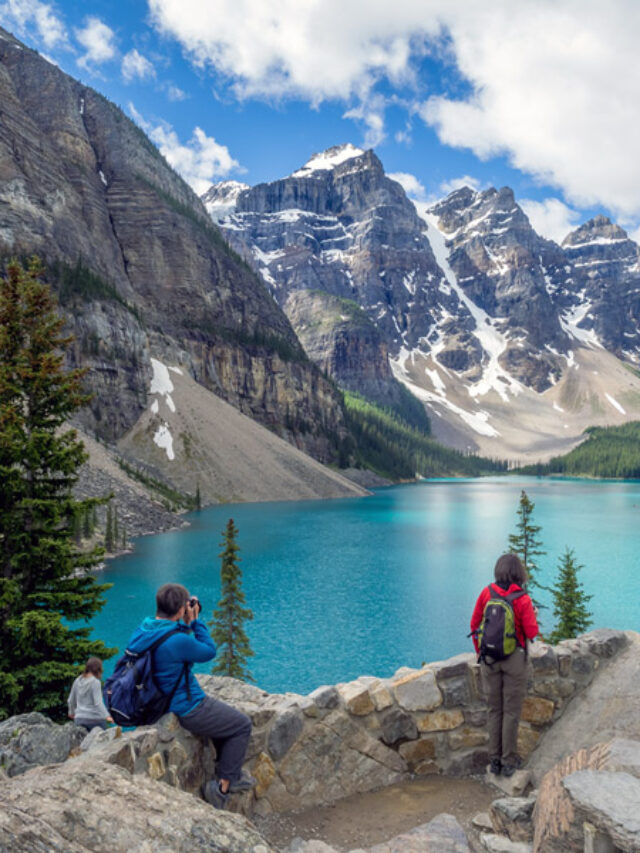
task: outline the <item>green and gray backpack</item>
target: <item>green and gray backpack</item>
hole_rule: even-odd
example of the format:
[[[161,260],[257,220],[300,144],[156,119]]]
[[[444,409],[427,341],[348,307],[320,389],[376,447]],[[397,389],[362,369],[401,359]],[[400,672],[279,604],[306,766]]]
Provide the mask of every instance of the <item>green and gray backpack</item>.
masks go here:
[[[518,642],[515,627],[515,618],[513,602],[527,593],[523,590],[518,590],[505,596],[500,595],[494,591],[490,585],[488,589],[490,597],[485,606],[482,621],[477,633],[479,649],[478,660],[489,664],[488,657],[492,662],[503,660],[513,654],[518,646]]]

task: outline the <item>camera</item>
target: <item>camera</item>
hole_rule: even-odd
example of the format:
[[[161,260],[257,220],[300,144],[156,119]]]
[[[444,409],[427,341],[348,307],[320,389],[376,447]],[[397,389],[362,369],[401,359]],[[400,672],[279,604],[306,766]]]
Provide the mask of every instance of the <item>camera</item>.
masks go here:
[[[198,598],[195,596],[191,596],[188,601],[188,606],[195,611],[197,607],[196,616],[200,612],[202,608]]]

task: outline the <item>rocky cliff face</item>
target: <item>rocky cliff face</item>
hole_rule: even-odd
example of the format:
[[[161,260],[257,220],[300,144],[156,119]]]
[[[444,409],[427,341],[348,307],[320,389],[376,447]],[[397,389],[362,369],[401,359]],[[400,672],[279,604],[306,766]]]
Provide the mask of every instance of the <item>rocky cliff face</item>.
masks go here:
[[[382,379],[386,348],[394,375],[428,406],[435,435],[451,445],[513,459],[544,458],[576,444],[585,426],[638,417],[640,382],[618,359],[632,366],[639,361],[638,247],[621,229],[602,217],[585,224],[560,245],[538,236],[508,187],[479,192],[464,187],[433,206],[409,201],[400,185],[388,178],[375,154],[346,145],[323,151],[286,179],[254,187],[227,183],[212,187],[205,197],[207,208],[232,244],[261,275],[289,317],[310,356],[344,386],[390,403],[391,385]],[[362,325],[353,317],[341,320],[340,333],[330,335],[318,312],[335,317],[335,298],[353,300],[364,312],[380,336],[375,359],[370,348],[362,349]],[[373,396],[371,380],[372,363],[377,365],[377,382]],[[344,370],[344,352],[350,353],[348,375]],[[317,291],[324,291],[326,302],[321,310]]]
[[[85,428],[114,443],[135,424],[147,404],[152,374],[151,355],[179,364],[199,382],[248,415],[322,459],[329,459],[343,429],[341,406],[333,388],[306,357],[289,323],[260,280],[227,246],[199,200],[142,133],[118,108],[0,30],[0,98],[4,109],[0,129],[0,256],[37,253],[43,258],[76,338],[72,361],[89,367],[88,381],[95,398],[83,419]],[[298,421],[311,426],[302,431],[296,428]],[[292,409],[298,418],[285,420]]]

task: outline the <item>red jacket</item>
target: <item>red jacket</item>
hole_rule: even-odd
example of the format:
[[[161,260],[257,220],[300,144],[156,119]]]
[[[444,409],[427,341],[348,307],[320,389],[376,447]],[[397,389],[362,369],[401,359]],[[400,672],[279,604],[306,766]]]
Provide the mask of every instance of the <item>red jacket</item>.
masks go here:
[[[525,639],[533,640],[539,632],[536,616],[530,596],[526,594],[513,601],[516,634],[519,645],[525,647]],[[491,596],[486,586],[480,594],[477,600],[470,623],[471,631],[477,631],[481,624],[485,606]],[[497,594],[503,597],[522,589],[516,584],[512,583],[506,591],[493,582],[490,587]],[[472,634],[475,650],[479,653],[478,640],[476,634]]]

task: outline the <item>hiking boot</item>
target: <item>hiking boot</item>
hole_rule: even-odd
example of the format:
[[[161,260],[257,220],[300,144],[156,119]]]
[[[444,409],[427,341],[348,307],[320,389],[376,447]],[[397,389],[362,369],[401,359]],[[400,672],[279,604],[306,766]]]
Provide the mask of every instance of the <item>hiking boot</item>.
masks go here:
[[[253,789],[257,784],[257,780],[249,773],[243,770],[239,778],[231,782],[229,788],[229,792],[234,793],[244,792]]]
[[[228,804],[229,794],[221,791],[217,780],[213,779],[206,783],[203,787],[202,793],[205,800],[216,809],[224,810]]]
[[[506,777],[510,777],[520,768],[522,764],[522,760],[519,756],[515,756],[513,759],[506,763],[502,767],[502,775]]]
[[[502,768],[503,770],[501,760],[496,758],[491,758],[490,763],[489,770],[491,774],[500,775]]]

